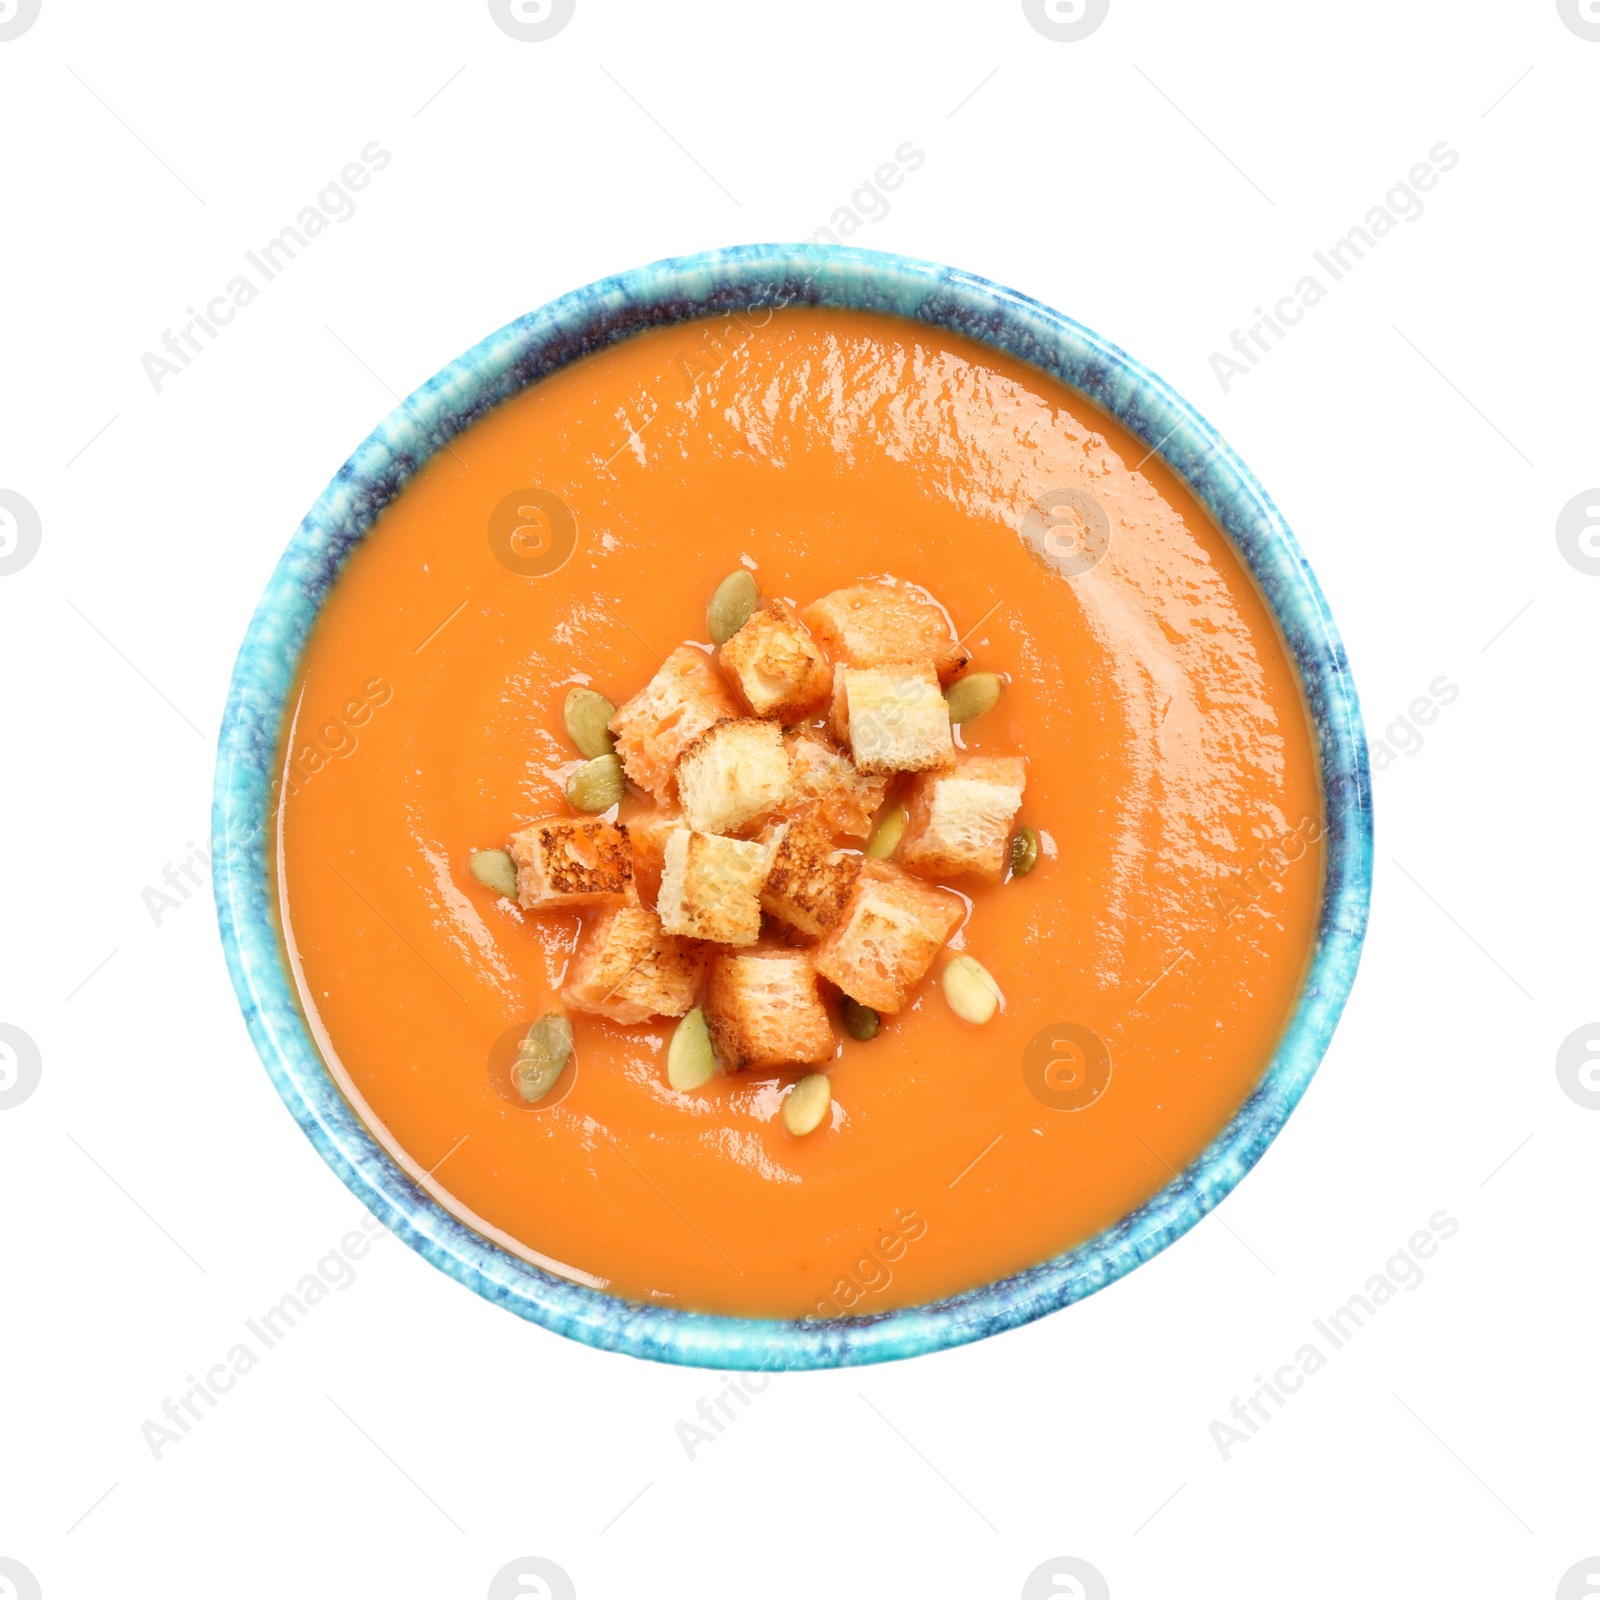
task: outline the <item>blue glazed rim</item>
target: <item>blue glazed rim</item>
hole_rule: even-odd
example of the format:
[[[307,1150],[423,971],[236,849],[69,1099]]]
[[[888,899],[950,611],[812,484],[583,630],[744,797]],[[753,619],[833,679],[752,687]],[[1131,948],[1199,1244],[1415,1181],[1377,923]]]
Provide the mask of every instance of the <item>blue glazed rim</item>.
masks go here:
[[[222,943],[248,1029],[276,1089],[318,1152],[362,1203],[420,1255],[486,1299],[584,1344],[671,1363],[729,1369],[790,1370],[874,1363],[956,1346],[1016,1327],[1091,1295],[1175,1241],[1223,1199],[1257,1161],[1298,1103],[1325,1052],[1354,980],[1369,914],[1373,820],[1366,740],[1346,654],[1316,579],[1274,502],[1214,428],[1159,378],[1094,332],[1029,297],[961,271],[897,255],[804,245],[749,245],[660,261],[571,292],[489,336],[407,398],[352,454],[299,527],[273,574],[240,648],[221,729],[213,808],[214,881]],[[425,460],[485,412],[552,371],[622,338],[668,323],[789,303],[873,310],[963,333],[1040,368],[1091,399],[1162,456],[1225,530],[1269,601],[1296,662],[1316,729],[1327,811],[1327,881],[1316,945],[1295,1013],[1260,1083],[1220,1135],[1185,1172],[1114,1226],[1065,1254],[1003,1280],[925,1306],[827,1322],[722,1316],[629,1302],[552,1275],[478,1235],[421,1190],[371,1136],[323,1064],[298,1005],[280,942],[269,871],[275,751],[303,649],[328,590],[379,514]]]

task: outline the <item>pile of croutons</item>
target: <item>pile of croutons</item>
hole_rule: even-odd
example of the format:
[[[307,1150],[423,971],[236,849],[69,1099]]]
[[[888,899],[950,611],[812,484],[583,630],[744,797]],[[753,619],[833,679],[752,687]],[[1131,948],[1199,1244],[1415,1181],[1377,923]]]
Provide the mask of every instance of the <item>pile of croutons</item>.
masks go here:
[[[942,609],[920,589],[892,580],[839,589],[799,611],[783,599],[760,600],[752,578],[741,571],[725,582],[712,602],[708,628],[720,647],[678,646],[642,690],[615,710],[591,690],[574,691],[601,706],[600,750],[568,788],[575,805],[604,815],[544,817],[512,836],[509,847],[517,903],[529,912],[589,909],[560,997],[565,1007],[627,1024],[675,1016],[692,1055],[695,1028],[725,1070],[822,1064],[836,1055],[835,1012],[857,1038],[876,1033],[878,1015],[902,1011],[964,917],[964,900],[938,884],[966,880],[990,883],[1031,868],[1039,847],[1034,829],[1012,834],[1025,789],[1022,758],[958,754],[951,727],[994,705],[1002,685],[991,673],[957,678],[968,662]],[[999,997],[993,978],[965,955],[945,969],[944,992],[967,1021],[987,1021]],[[615,819],[623,778],[656,806],[624,823]],[[691,1064],[670,1075],[675,1083],[704,1081]]]

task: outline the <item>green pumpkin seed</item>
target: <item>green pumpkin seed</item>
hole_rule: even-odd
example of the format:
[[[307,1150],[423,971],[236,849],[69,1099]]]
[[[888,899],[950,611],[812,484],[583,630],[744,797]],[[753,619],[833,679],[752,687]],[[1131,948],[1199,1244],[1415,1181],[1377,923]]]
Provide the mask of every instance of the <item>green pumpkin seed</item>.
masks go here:
[[[717,588],[708,607],[707,622],[709,637],[714,644],[724,645],[760,606],[760,594],[755,579],[749,571],[740,569],[726,577]]]
[[[616,714],[616,707],[607,698],[595,691],[584,687],[575,687],[567,695],[562,712],[566,731],[576,749],[586,758],[593,759],[614,753],[615,743],[608,726]]]
[[[947,964],[941,977],[941,984],[947,1001],[959,1017],[971,1024],[980,1026],[992,1019],[1001,998],[997,984],[985,968],[969,955],[958,955]]]
[[[971,722],[994,708],[1002,694],[1002,682],[996,674],[987,672],[969,674],[952,685],[947,696],[951,724],[959,725]]]
[[[487,850],[474,853],[469,862],[469,870],[476,881],[503,896],[515,899],[518,893],[515,863],[509,853],[503,850]]]
[[[591,814],[601,813],[618,804],[624,796],[624,778],[620,758],[613,753],[593,759],[572,774],[567,783],[566,792],[569,802],[579,811]]]
[[[687,1092],[699,1088],[715,1074],[717,1060],[703,1011],[697,1007],[684,1016],[675,1030],[669,1045],[667,1060],[667,1076],[669,1084],[674,1090]]]
[[[904,807],[896,805],[881,817],[874,830],[865,851],[867,857],[877,859],[887,859],[893,855],[899,844],[907,825],[908,815]]]
[[[570,1021],[558,1011],[543,1015],[535,1021],[522,1042],[512,1072],[514,1085],[524,1100],[533,1103],[543,1099],[554,1087],[570,1060],[573,1052],[573,1036]]]
[[[790,1134],[803,1137],[815,1131],[827,1118],[831,1104],[831,1087],[826,1075],[818,1073],[802,1078],[783,1102],[783,1120]]]
[[[1011,842],[1010,857],[1012,877],[1021,877],[1031,871],[1036,864],[1040,853],[1040,842],[1038,832],[1031,826],[1025,826],[1014,835]]]
[[[846,1032],[853,1038],[860,1041],[867,1041],[876,1037],[881,1027],[880,1016],[873,1008],[863,1005],[846,995],[841,997],[841,1017]]]

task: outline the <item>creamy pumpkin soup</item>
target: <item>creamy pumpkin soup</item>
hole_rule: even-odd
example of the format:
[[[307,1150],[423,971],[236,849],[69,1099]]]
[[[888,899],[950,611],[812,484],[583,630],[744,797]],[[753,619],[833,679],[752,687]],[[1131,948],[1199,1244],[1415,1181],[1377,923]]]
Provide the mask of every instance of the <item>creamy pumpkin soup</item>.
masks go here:
[[[1284,1030],[1310,958],[1324,878],[1322,804],[1311,725],[1279,631],[1234,550],[1163,462],[1089,403],[1035,370],[953,334],[870,314],[797,308],[713,319],[643,334],[561,369],[486,416],[421,468],[350,557],[309,642],[281,753],[277,887],[285,942],[308,1020],[332,1071],[376,1136],[449,1208],[488,1236],[555,1272],[628,1298],[727,1313],[837,1318],[930,1301],[1041,1262],[1120,1219],[1195,1158],[1250,1094]]]

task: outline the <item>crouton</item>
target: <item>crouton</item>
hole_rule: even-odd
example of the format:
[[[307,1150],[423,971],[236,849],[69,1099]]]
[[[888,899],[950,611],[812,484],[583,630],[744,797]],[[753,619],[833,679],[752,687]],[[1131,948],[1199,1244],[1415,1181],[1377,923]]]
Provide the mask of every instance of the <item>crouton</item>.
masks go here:
[[[804,952],[741,954],[718,952],[712,962],[703,1008],[715,1050],[728,1071],[826,1061],[834,1055],[835,1041],[828,1014],[819,995],[816,975],[810,956]]]
[[[747,842],[679,827],[667,837],[657,909],[667,933],[735,945],[754,944],[760,933],[760,894],[782,833],[769,843]]]
[[[781,806],[789,788],[789,760],[778,724],[746,717],[718,723],[698,737],[679,757],[676,779],[686,827],[705,833],[732,833]]]
[[[632,882],[632,852],[627,829],[617,823],[585,818],[551,818],[539,820],[510,838],[508,849],[516,866],[518,905],[529,910],[562,909],[617,900]]]
[[[807,606],[801,615],[837,666],[871,667],[910,660],[932,660],[941,681],[949,681],[969,659],[955,639],[951,625],[942,610],[920,590],[871,584],[838,589]]]
[[[822,734],[803,729],[785,738],[791,766],[790,789],[784,808],[794,813],[811,808],[832,832],[864,839],[870,835],[874,813],[881,807],[889,781],[887,777],[859,774],[850,758]]]
[[[951,774],[924,773],[916,779],[908,797],[908,824],[899,849],[899,861],[907,870],[929,878],[971,876],[994,884],[1003,877],[1012,822],[1021,806],[1025,782],[1025,762],[1019,757],[967,756]]]
[[[792,721],[825,701],[831,688],[832,668],[793,607],[776,598],[757,610],[721,648],[720,663],[724,672],[735,681],[750,710],[760,717],[772,716]]]
[[[835,670],[834,724],[848,740],[856,768],[867,775],[952,768],[956,760],[947,705],[931,663],[903,662],[868,668],[841,667]]]
[[[861,866],[860,854],[833,848],[831,828],[817,814],[807,813],[793,819],[783,832],[759,900],[763,910],[790,929],[811,939],[820,938],[839,918]]]
[[[963,916],[963,908],[957,897],[929,887],[887,862],[866,859],[842,915],[813,953],[817,971],[857,1002],[889,1015],[900,1011]]]
[[[666,841],[673,830],[684,827],[682,816],[676,809],[659,808],[630,818],[626,824],[633,855],[633,876],[638,897],[646,906],[654,906],[659,889]]]
[[[600,911],[584,928],[560,994],[567,1008],[602,1016],[623,1024],[636,1024],[654,1016],[683,1016],[694,1006],[711,954],[705,946],[666,934],[656,914],[643,906],[623,903]]]
[[[628,779],[660,800],[668,798],[676,762],[685,747],[717,722],[740,716],[740,708],[708,658],[698,650],[684,644],[673,651],[644,689],[625,703],[609,723]]]

